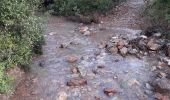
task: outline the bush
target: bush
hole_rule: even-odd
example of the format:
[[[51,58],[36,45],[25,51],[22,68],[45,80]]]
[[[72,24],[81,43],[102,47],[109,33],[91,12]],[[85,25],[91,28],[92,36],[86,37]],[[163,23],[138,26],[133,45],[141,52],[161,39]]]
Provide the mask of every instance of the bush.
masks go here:
[[[52,6],[51,4],[51,9],[55,11],[53,12],[58,15],[68,15],[83,14],[87,14],[91,13],[95,11],[105,12],[105,10],[107,10],[111,8],[114,2],[114,1],[116,2],[120,0],[54,0],[54,4]]]
[[[145,14],[149,15],[154,25],[155,27],[155,25],[160,26],[166,29],[169,29],[170,25],[170,0],[154,0],[152,4],[152,5],[149,6],[146,11],[147,13]]]
[[[31,60],[33,48],[36,44],[37,43],[41,42],[42,38],[42,24],[39,17],[38,19],[38,17],[34,15],[34,11],[36,7],[37,9],[38,0],[0,0],[0,92],[7,92],[10,90],[10,86],[11,78],[4,73],[7,69],[15,66],[28,64]]]

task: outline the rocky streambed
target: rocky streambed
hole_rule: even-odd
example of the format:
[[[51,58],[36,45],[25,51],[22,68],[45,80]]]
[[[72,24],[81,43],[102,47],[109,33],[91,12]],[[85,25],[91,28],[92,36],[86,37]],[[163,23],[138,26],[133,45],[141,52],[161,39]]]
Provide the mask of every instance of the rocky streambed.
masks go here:
[[[143,0],[129,0],[117,7],[117,12],[111,15],[101,18],[101,22],[99,24],[85,25],[81,23],[76,23],[68,21],[61,17],[50,16],[48,20],[48,26],[44,35],[46,43],[43,47],[43,55],[37,58],[34,58],[30,72],[22,82],[18,86],[14,94],[11,98],[11,100],[156,100],[154,99],[163,100],[169,100],[169,81],[169,41],[165,39],[158,33],[151,36],[146,36],[140,28],[140,24],[143,24],[140,14],[144,5]]]

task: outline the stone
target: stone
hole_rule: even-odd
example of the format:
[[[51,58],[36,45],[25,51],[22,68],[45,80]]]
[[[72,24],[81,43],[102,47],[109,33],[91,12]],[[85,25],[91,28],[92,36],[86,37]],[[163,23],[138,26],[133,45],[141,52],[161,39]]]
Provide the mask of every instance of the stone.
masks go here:
[[[155,98],[158,100],[169,100],[169,97],[165,95],[163,95],[159,93],[155,93]]]
[[[121,50],[120,48],[120,52],[122,55],[126,55],[128,51],[129,50],[125,47],[124,46]]]
[[[111,47],[109,50],[111,53],[116,54],[118,53],[118,48],[116,47]]]
[[[72,79],[67,82],[67,86],[82,86],[87,85],[87,80],[82,78],[76,78]]]
[[[78,59],[76,56],[72,55],[68,56],[67,56],[66,60],[68,61],[66,62],[72,63],[76,62]]]
[[[161,33],[154,33],[153,36],[156,37],[161,37]]]
[[[148,83],[145,84],[145,85],[147,89],[151,90],[152,88],[150,84]]]
[[[157,44],[155,41],[155,39],[150,39],[148,43],[147,44],[148,49],[155,51],[161,48],[161,45]]]
[[[169,94],[168,93],[170,94],[170,80],[169,80],[166,78],[159,78],[155,80],[152,82],[154,89],[155,87],[156,92],[165,93]]]
[[[104,92],[107,96],[114,96],[117,92],[115,89],[111,88],[106,88],[105,87]]]
[[[101,69],[106,67],[104,65],[100,65],[98,66],[97,67],[97,68],[101,68]]]
[[[95,95],[95,100],[101,100],[100,97],[96,96]]]
[[[100,50],[101,49],[106,48],[107,44],[105,42],[101,42],[99,45]]]
[[[82,34],[85,36],[87,36],[91,35],[91,32],[90,31],[86,31]]]
[[[147,48],[146,49],[146,44],[142,38],[138,43],[137,47],[142,50],[146,50]]]
[[[67,96],[68,97],[66,92],[59,92],[58,95],[59,96],[55,99],[58,100],[67,100]]]
[[[79,31],[79,32],[83,34],[87,31],[88,31],[89,28],[86,26],[82,27],[81,27]]]
[[[138,50],[136,49],[130,49],[127,51],[131,54],[137,54],[138,52]]]
[[[77,67],[71,67],[71,71],[73,74],[77,74],[79,72]]]
[[[117,48],[120,49],[121,49],[125,46],[125,42],[123,40],[119,40],[119,42],[117,44]]]
[[[169,58],[170,56],[170,43],[168,44],[167,45],[167,54]]]

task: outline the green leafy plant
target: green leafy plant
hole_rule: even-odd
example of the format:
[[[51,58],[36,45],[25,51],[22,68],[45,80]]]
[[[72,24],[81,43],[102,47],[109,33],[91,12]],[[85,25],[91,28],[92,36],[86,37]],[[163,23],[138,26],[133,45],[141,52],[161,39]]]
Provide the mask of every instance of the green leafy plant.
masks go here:
[[[54,10],[55,14],[62,15],[68,15],[83,14],[87,14],[91,13],[95,11],[106,12],[104,11],[112,7],[113,4],[115,0],[54,0],[54,4],[52,4],[51,9]]]
[[[10,89],[10,85],[11,79],[10,77],[6,75],[5,71],[10,68],[19,65],[23,65],[28,64],[31,60],[33,53],[33,48],[36,44],[41,42],[43,38],[41,32],[42,34],[42,26],[41,19],[38,17],[34,15],[34,12],[37,7],[38,3],[39,3],[38,0],[0,0],[0,92],[8,92]]]

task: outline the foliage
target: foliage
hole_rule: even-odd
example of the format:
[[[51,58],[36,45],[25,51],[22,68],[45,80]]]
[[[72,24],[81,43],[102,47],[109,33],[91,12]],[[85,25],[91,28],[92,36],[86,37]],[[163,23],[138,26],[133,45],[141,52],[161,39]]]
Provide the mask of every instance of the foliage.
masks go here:
[[[105,12],[105,10],[107,10],[112,7],[113,3],[117,1],[120,1],[118,0],[54,0],[54,4],[51,7],[52,10],[54,10],[55,14],[62,15],[68,15],[83,14],[87,14],[91,13],[95,11]]]
[[[151,4],[147,10],[147,14],[152,18],[153,22],[155,22],[155,24],[158,24],[160,26],[166,26],[168,28],[170,25],[169,26],[170,22],[170,0],[154,0],[152,6]]]
[[[8,92],[10,89],[9,83],[10,85],[11,78],[5,74],[5,71],[9,68],[19,65],[21,65],[28,64],[30,61],[33,53],[32,50],[35,44],[41,42],[42,38],[42,24],[40,20],[41,19],[34,15],[34,11],[36,7],[37,9],[38,0],[0,0],[0,92]]]

